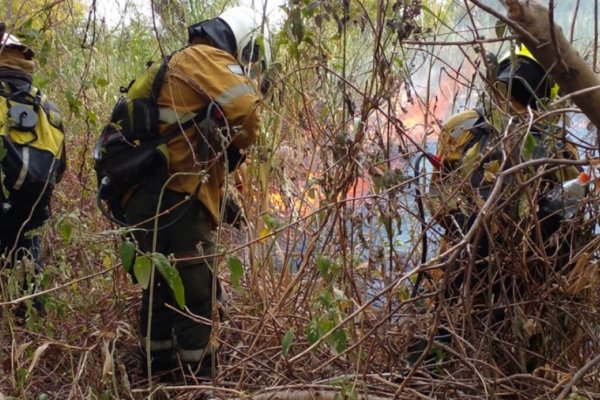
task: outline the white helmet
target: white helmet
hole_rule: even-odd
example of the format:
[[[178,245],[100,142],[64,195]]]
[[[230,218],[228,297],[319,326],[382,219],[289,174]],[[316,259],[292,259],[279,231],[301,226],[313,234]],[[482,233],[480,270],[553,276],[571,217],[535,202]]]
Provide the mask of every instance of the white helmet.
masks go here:
[[[248,7],[235,7],[225,11],[218,17],[226,23],[234,34],[237,47],[236,53],[238,62],[243,66],[246,66],[252,62],[258,62],[261,56],[266,70],[269,66],[271,55],[270,48],[269,33],[267,27],[266,20],[263,15]]]
[[[5,47],[8,48],[15,48],[20,50],[24,54],[27,59],[32,59],[35,53],[28,47],[22,44],[18,38],[11,34],[3,34],[0,45],[0,50]]]

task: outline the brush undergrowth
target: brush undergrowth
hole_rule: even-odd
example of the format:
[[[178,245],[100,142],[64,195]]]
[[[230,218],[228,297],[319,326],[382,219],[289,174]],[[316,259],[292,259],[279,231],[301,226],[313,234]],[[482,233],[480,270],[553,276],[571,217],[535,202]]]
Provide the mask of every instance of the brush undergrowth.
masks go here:
[[[411,296],[418,266],[434,271],[441,261],[434,258],[441,232],[422,207],[427,201],[426,187],[431,169],[418,157],[425,150],[431,151],[441,121],[462,106],[473,106],[485,85],[475,72],[482,66],[481,53],[469,49],[447,54],[449,46],[424,46],[421,42],[461,30],[462,2],[337,3],[296,1],[284,5],[285,19],[273,40],[277,64],[270,73],[271,89],[265,99],[264,127],[259,142],[248,152],[240,200],[246,220],[241,229],[224,226],[218,234],[224,252],[218,271],[228,298],[222,306],[222,320],[214,325],[219,347],[220,374],[213,380],[194,382],[178,387],[150,384],[140,374],[136,325],[141,292],[124,270],[119,253],[121,233],[96,210],[94,177],[90,157],[93,141],[110,112],[120,86],[127,83],[164,49],[176,49],[182,38],[179,29],[205,8],[191,7],[196,14],[188,14],[163,2],[154,25],[143,17],[130,19],[124,29],[104,25],[91,14],[68,12],[63,8],[40,8],[40,14],[11,21],[39,37],[35,47],[43,69],[35,80],[65,111],[68,136],[69,168],[53,199],[54,214],[42,231],[45,270],[38,278],[42,316],[20,290],[26,264],[2,270],[0,398],[38,399],[237,398],[359,398],[593,398],[598,396],[597,238],[592,238],[573,250],[566,263],[528,286],[518,301],[483,306],[484,313],[498,306],[507,317],[498,322],[473,324],[472,314],[482,311],[470,302],[440,301],[439,293],[448,283],[424,282],[422,290]],[[535,244],[512,243],[497,253],[514,259],[513,270],[501,276],[527,282],[531,262],[538,262]],[[594,225],[598,204],[589,200],[587,217],[573,226]],[[461,247],[451,254],[463,269],[474,268]],[[419,358],[408,352],[419,338],[428,350]],[[452,344],[435,340],[441,328],[453,337]],[[525,365],[532,357],[539,361],[533,372]],[[463,299],[475,298],[478,288],[473,286]],[[15,318],[18,308],[25,309],[27,319]],[[489,275],[488,284],[501,278]]]

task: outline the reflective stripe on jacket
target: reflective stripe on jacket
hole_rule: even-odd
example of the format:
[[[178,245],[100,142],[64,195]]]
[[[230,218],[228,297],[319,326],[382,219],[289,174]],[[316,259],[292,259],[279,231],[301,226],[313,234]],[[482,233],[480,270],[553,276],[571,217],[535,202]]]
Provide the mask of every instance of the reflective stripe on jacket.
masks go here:
[[[258,136],[260,121],[259,110],[261,99],[250,80],[244,76],[236,60],[226,52],[207,45],[199,44],[184,49],[174,54],[171,60],[158,97],[157,102],[163,116],[168,114],[185,118],[208,105],[211,100],[217,103],[230,128],[231,144],[240,149],[250,146]],[[195,128],[191,127],[186,132],[186,137],[179,135],[168,143],[171,174],[197,172],[205,168],[206,172],[197,197],[207,207],[216,223],[219,219],[219,213],[226,166],[222,160],[214,160],[207,165],[198,164],[198,156],[195,152],[198,136]],[[167,187],[173,191],[194,194],[202,178],[198,175],[181,175],[173,178]],[[163,133],[168,128],[169,124],[162,122],[160,128]],[[164,108],[170,108],[174,113],[167,112]]]

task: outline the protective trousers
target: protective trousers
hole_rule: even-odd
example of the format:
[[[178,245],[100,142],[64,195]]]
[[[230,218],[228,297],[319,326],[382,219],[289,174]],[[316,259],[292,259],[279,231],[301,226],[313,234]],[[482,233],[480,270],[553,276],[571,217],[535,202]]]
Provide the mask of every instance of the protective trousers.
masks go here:
[[[44,197],[38,202],[37,207],[33,210],[35,198],[29,198],[16,192],[11,194],[10,203],[4,199],[0,202],[2,207],[0,211],[0,268],[13,268],[12,272],[18,276],[23,273],[22,280],[20,284],[24,295],[38,292],[37,279],[43,268],[40,251],[41,239],[40,235],[36,230],[42,226],[49,213],[48,201],[50,197]],[[28,305],[29,302],[20,302],[13,310],[13,314],[21,321],[25,320],[32,310]],[[35,297],[31,304],[38,314],[44,313],[42,297]],[[24,270],[19,273],[19,262]]]
[[[39,233],[33,231],[41,227],[49,216],[49,205],[50,197],[45,195],[38,199],[16,192],[10,194],[10,202],[0,196],[0,254],[4,254],[10,264],[14,264],[24,257],[30,258],[36,265],[37,272],[43,268],[40,259],[40,237]]]
[[[162,215],[158,219],[157,243],[154,251],[167,255],[173,254],[177,258],[192,258],[188,261],[179,261],[176,266],[182,280],[185,292],[185,306],[195,315],[211,320],[212,267],[214,262],[215,247],[211,237],[211,218],[206,208],[196,199],[182,193],[166,190],[161,202]],[[156,273],[152,302],[148,290],[143,290],[140,318],[141,349],[145,349],[148,330],[148,319],[150,304],[152,304],[152,319],[150,325],[150,348],[153,372],[171,370],[181,364],[187,372],[191,370],[196,376],[212,376],[211,359],[214,350],[210,345],[211,326],[206,322],[197,322],[190,317],[169,309],[166,305],[178,308],[169,286],[159,273]],[[133,231],[140,251],[152,252],[153,229],[160,190],[155,190],[149,186],[144,186],[134,193],[125,207],[126,219],[131,226],[144,222],[141,227],[148,230]],[[220,295],[220,288],[217,281],[217,299]],[[198,258],[206,255],[210,257]],[[178,357],[180,364],[176,363]]]

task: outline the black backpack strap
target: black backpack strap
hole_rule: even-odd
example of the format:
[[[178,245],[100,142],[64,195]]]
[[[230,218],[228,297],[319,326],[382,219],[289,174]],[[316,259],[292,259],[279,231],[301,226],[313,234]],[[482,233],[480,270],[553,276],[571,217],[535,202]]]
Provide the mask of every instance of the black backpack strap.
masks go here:
[[[154,101],[158,98],[163,81],[165,76],[168,69],[168,65],[172,55],[168,55],[170,56],[165,56],[161,62],[161,65],[158,70],[153,83],[151,91],[151,96]]]

